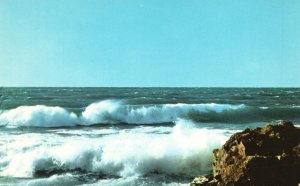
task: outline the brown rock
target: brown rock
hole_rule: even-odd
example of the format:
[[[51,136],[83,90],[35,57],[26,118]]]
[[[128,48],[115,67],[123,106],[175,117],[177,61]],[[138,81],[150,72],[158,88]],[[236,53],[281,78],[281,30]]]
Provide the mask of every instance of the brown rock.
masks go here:
[[[284,121],[276,125],[268,125],[262,128],[251,129],[247,129],[241,132],[235,134],[219,149],[214,150],[213,176],[209,177],[203,178],[201,184],[196,182],[192,183],[195,185],[211,186],[212,184],[220,186],[235,185],[267,186],[271,185],[282,186],[297,186],[300,181],[300,129],[293,126],[291,122]]]

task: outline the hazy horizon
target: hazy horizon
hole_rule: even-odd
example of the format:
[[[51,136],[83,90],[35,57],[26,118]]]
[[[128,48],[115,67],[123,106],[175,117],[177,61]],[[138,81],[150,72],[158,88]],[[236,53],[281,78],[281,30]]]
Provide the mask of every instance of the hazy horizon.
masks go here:
[[[242,88],[248,89],[246,88],[253,89],[277,89],[275,88],[282,89],[296,89],[300,88],[300,86],[273,86],[275,87],[269,86],[254,86],[250,87],[244,86],[239,86],[233,87],[229,86],[225,87],[217,86],[201,86],[203,87],[197,86],[199,87],[195,86],[0,86],[0,88],[192,88],[222,88],[226,89],[235,88],[239,88],[244,89]]]

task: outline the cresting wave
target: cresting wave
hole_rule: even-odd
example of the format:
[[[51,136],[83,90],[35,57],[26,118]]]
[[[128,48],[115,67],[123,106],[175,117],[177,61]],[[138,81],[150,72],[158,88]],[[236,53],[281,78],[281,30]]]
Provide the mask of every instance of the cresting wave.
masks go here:
[[[17,108],[2,112],[0,115],[0,125],[26,126],[44,127],[67,126],[71,126],[78,122],[78,118],[75,113],[69,112],[63,108],[59,107],[50,107],[42,105],[37,105],[35,106],[21,106]]]
[[[60,173],[71,173],[74,171],[80,171],[83,173],[91,173],[99,175],[104,175],[120,177],[127,177],[144,175],[157,172],[172,175],[182,175],[195,176],[203,172],[210,170],[211,156],[211,150],[217,147],[227,139],[226,130],[214,130],[202,128],[203,129],[194,128],[192,123],[187,121],[181,120],[172,129],[170,126],[170,133],[166,134],[148,133],[140,132],[134,129],[120,132],[118,135],[110,135],[99,138],[90,138],[86,136],[73,136],[66,138],[53,133],[40,134],[36,133],[8,136],[9,141],[4,145],[0,146],[0,152],[2,152],[0,159],[0,176],[19,177],[46,177]],[[4,143],[6,139],[0,139],[0,143]]]
[[[89,125],[102,123],[111,124],[118,124],[122,123],[133,124],[152,124],[177,121],[180,118],[186,118],[193,117],[196,113],[200,114],[214,113],[218,115],[224,112],[233,112],[237,110],[244,109],[246,105],[240,104],[242,105],[217,104],[213,103],[207,104],[185,104],[181,103],[175,104],[169,104],[144,106],[136,105],[126,105],[124,102],[116,100],[106,100],[95,103],[93,103],[86,108],[79,116],[72,112],[70,112],[63,108],[59,107],[53,107],[41,105],[31,106],[21,106],[14,109],[3,111],[0,115],[0,126],[21,126],[44,127],[57,127],[64,126]]]
[[[207,104],[187,104],[181,103],[173,104],[151,105],[127,105],[123,102],[118,100],[105,100],[99,102],[93,103],[86,107],[84,111],[79,115],[60,107],[53,107],[41,105],[31,106],[21,106],[13,109],[0,112],[0,126],[33,127],[60,127],[65,126],[67,127],[81,125],[87,126],[97,124],[155,124],[168,123],[176,121],[179,119],[188,119],[197,122],[203,122],[208,123],[212,122],[219,123],[239,123],[262,122],[268,122],[276,120],[300,120],[300,107],[294,107],[289,108],[279,107],[256,107],[246,106],[243,104],[238,105],[222,104],[217,104],[213,103]]]

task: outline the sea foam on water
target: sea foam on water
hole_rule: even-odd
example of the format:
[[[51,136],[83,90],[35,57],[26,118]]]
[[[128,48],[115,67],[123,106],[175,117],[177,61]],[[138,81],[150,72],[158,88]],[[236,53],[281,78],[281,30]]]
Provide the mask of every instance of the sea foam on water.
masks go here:
[[[100,123],[111,124],[125,123],[130,124],[152,124],[175,121],[181,118],[187,118],[190,111],[194,111],[202,113],[211,112],[219,113],[225,111],[242,109],[246,106],[242,104],[240,105],[218,104],[213,103],[205,104],[185,104],[181,103],[144,106],[127,105],[119,100],[105,100],[99,102],[93,103],[86,107],[82,114],[78,116],[76,114],[65,109],[57,106],[54,107],[41,105],[31,106],[21,106],[14,109],[3,111],[0,115],[0,125],[26,126],[37,127],[54,127],[65,126],[88,125],[96,124]]]
[[[1,145],[1,152],[5,152],[0,156],[0,162],[2,169],[0,173],[1,176],[21,177],[33,177],[37,171],[50,173],[59,170],[63,172],[68,172],[74,170],[80,170],[86,172],[91,172],[96,174],[122,177],[126,177],[143,175],[155,172],[159,173],[177,175],[197,175],[202,172],[210,170],[211,156],[211,151],[224,142],[227,138],[225,131],[200,128],[195,128],[192,123],[181,119],[170,131],[168,134],[144,133],[142,129],[121,131],[117,134],[105,135],[98,138],[90,138],[87,136],[76,136],[63,137],[53,134],[24,134],[12,137],[5,147]],[[21,139],[24,143],[18,143]]]

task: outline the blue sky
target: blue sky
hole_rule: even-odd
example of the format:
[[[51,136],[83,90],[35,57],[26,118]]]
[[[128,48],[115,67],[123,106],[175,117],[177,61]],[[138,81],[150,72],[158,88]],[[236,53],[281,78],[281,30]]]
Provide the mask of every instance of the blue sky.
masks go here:
[[[0,0],[0,86],[184,86],[206,87],[217,86],[231,86],[254,87],[269,86],[273,87],[282,86],[300,86],[300,0],[164,0],[47,0]]]

